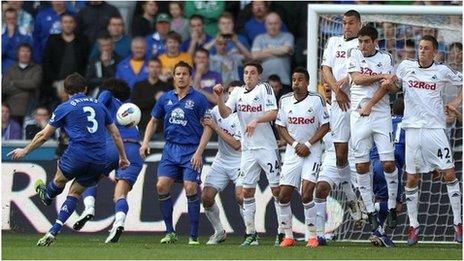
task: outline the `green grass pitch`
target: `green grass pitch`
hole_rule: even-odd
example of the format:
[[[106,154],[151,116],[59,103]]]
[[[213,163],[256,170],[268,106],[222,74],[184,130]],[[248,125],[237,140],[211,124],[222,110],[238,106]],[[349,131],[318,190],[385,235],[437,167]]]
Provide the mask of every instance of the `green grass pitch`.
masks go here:
[[[140,235],[132,234],[123,234],[118,244],[104,244],[107,234],[92,234],[88,235],[60,234],[56,242],[49,247],[37,247],[36,243],[41,235],[2,233],[2,259],[100,259],[104,260],[113,259],[208,259],[216,260],[221,259],[349,259],[428,259],[462,259],[462,246],[457,244],[420,244],[413,247],[408,247],[404,244],[397,244],[397,248],[385,248],[375,247],[368,243],[357,243],[331,242],[330,245],[314,249],[306,248],[304,242],[298,242],[296,247],[283,249],[273,246],[274,238],[259,238],[260,246],[256,246],[245,248],[238,246],[243,238],[239,237],[229,237],[227,241],[217,246],[206,246],[207,237],[200,237],[201,246],[191,246],[187,245],[188,238],[183,234],[175,245],[160,245],[161,236],[144,234]]]

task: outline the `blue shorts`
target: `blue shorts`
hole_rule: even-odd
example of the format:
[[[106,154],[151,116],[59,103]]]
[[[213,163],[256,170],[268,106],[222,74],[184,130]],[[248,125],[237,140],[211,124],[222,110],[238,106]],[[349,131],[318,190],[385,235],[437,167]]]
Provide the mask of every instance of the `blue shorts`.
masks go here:
[[[199,172],[193,169],[193,167],[190,161],[198,146],[199,145],[182,145],[170,143],[166,143],[163,149],[163,153],[158,167],[157,174],[158,177],[168,177],[173,179],[179,182],[186,181],[190,181],[200,183],[201,171]]]
[[[373,191],[376,200],[381,201],[388,201],[388,190],[382,163],[379,158],[375,158],[371,160],[373,171]],[[402,183],[402,176],[403,170],[397,165],[396,165],[398,172],[398,189],[396,202],[402,203],[403,186]]]
[[[87,162],[83,162],[76,159],[72,157],[65,152],[62,156],[59,161],[59,168],[62,172],[65,177],[69,180],[75,179],[76,182],[85,187],[89,187],[94,186],[98,183],[99,178],[103,172],[105,165],[104,163]]]
[[[119,155],[115,145],[112,141],[107,143],[106,148],[106,159],[107,163],[103,172],[104,175],[108,176],[111,171],[116,170],[115,176],[116,180],[126,180],[132,187],[136,181],[138,176],[142,169],[143,165],[143,160],[139,154],[140,144],[133,142],[124,142],[124,146],[127,157],[130,162],[130,166],[124,170],[119,168]]]

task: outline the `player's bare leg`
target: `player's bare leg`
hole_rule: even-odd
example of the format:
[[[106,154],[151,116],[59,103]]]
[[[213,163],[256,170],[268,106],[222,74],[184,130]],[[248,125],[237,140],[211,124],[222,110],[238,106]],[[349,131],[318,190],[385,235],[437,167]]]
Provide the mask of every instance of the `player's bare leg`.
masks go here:
[[[159,176],[157,182],[156,187],[158,194],[160,205],[161,212],[165,223],[166,229],[166,234],[164,238],[159,241],[163,244],[175,243],[178,239],[173,226],[172,216],[173,210],[173,204],[170,193],[172,185],[174,184],[174,179],[164,176]]]
[[[312,248],[320,246],[319,245],[316,232],[316,211],[315,204],[313,200],[313,195],[316,184],[306,180],[302,180],[301,196],[304,209],[305,223],[307,229],[308,239],[307,246]]]
[[[383,168],[387,185],[389,199],[388,200],[388,206],[389,212],[387,218],[387,224],[390,229],[394,229],[397,224],[396,201],[397,196],[398,192],[398,171],[394,161],[382,161]]]
[[[218,244],[226,240],[226,232],[224,229],[220,220],[219,212],[219,208],[215,202],[215,196],[217,195],[218,191],[214,188],[210,186],[203,187],[202,196],[202,203],[205,210],[205,213],[207,217],[214,229],[214,233],[206,244],[210,245],[214,244]]]
[[[184,187],[186,194],[188,205],[188,211],[190,226],[189,241],[188,245],[199,245],[198,236],[199,217],[200,213],[200,197],[198,189],[198,183],[190,181],[184,180]]]
[[[419,190],[418,185],[421,177],[417,174],[413,174],[407,173],[407,180],[405,190],[405,196],[410,226],[408,230],[408,235],[407,244],[410,246],[415,245],[418,241],[419,226],[418,219],[418,204]]]
[[[294,189],[294,186],[285,185],[281,185],[280,188],[279,198],[278,198],[281,210],[280,217],[280,222],[285,234],[285,237],[280,244],[281,247],[288,247],[295,246],[296,242],[293,236],[292,225],[292,218],[293,216],[291,208],[291,200]]]
[[[357,175],[357,179],[360,193],[367,212],[369,221],[372,227],[372,231],[376,230],[379,226],[378,216],[374,206],[373,196],[372,179],[372,171],[370,161],[365,163],[357,163],[356,165]]]
[[[456,177],[454,168],[450,168],[452,169],[443,170],[443,178],[446,183],[448,195],[452,210],[453,214],[453,219],[455,231],[455,238],[454,238],[457,243],[462,243],[462,224],[461,215],[462,211],[461,196],[460,182]]]
[[[58,195],[61,194],[65,186],[68,181],[64,175],[63,174],[59,167],[57,167],[57,170],[54,179],[47,184],[49,185],[45,185],[44,181],[39,179],[35,183],[35,190],[43,203],[44,204],[48,206],[52,203],[53,199]]]
[[[128,181],[124,180],[118,180],[116,184],[114,193],[115,213],[115,220],[109,235],[105,241],[105,243],[117,243],[121,235],[124,230],[124,225],[129,206],[126,199],[128,194],[132,187]]]
[[[316,212],[316,229],[317,237],[319,242],[325,241],[325,233],[326,211],[326,207],[327,199],[331,191],[331,185],[325,181],[319,181],[316,185],[315,197],[314,200]]]

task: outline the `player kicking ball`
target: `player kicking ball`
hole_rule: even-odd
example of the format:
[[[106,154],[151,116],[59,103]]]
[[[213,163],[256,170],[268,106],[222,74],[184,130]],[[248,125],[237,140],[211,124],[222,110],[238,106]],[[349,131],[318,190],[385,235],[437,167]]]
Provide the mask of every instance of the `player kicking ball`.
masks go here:
[[[351,79],[350,84],[352,110],[350,116],[351,140],[353,147],[357,173],[357,180],[361,196],[373,231],[379,227],[378,214],[374,207],[374,201],[371,177],[372,173],[369,154],[374,143],[378,149],[384,172],[388,190],[388,203],[389,213],[387,221],[388,225],[393,230],[396,226],[396,202],[398,187],[398,172],[394,160],[394,149],[392,135],[391,110],[389,103],[389,96],[385,94],[377,103],[372,106],[372,112],[367,115],[358,112],[373,96],[380,87],[380,82],[395,77],[391,73],[393,69],[393,61],[390,54],[376,49],[378,42],[378,31],[373,27],[364,25],[358,33],[359,49],[349,49],[346,67]]]
[[[200,198],[198,194],[198,187],[200,180],[203,161],[203,153],[207,143],[213,131],[209,128],[204,128],[202,124],[204,117],[209,116],[209,104],[205,96],[190,86],[192,79],[192,69],[190,65],[181,61],[174,66],[173,73],[174,90],[164,93],[156,103],[151,113],[152,117],[146,128],[143,143],[140,149],[140,155],[144,158],[150,152],[149,142],[161,120],[164,125],[164,137],[166,142],[163,151],[162,157],[158,166],[157,175],[158,179],[156,185],[161,211],[166,228],[166,235],[159,243],[166,244],[175,243],[178,239],[174,229],[172,217],[173,211],[173,203],[170,192],[175,181],[182,182],[187,198],[189,222],[190,222],[189,245],[199,245],[198,234],[198,229],[200,213]]]
[[[86,96],[87,87],[83,77],[76,73],[67,77],[64,82],[64,88],[70,99],[56,108],[49,122],[43,130],[36,134],[32,141],[23,149],[16,149],[10,153],[12,159],[19,160],[35,149],[39,147],[53,135],[56,129],[62,127],[69,136],[69,146],[59,161],[55,178],[46,185],[42,180],[38,180],[35,185],[36,191],[44,204],[49,206],[57,195],[61,194],[67,182],[73,180],[68,195],[61,207],[55,222],[49,231],[37,242],[37,246],[48,246],[54,242],[63,225],[74,211],[82,193],[87,187],[95,186],[104,170],[105,163],[100,160],[105,158],[105,137],[108,130],[116,146],[119,160],[118,164],[120,168],[125,169],[130,165],[125,153],[123,142],[117,128],[113,122],[111,116],[104,106],[92,98]]]
[[[206,244],[213,245],[223,242],[226,238],[226,233],[220,220],[219,209],[215,201],[215,196],[227,186],[230,180],[235,184],[235,192],[237,204],[239,205],[241,215],[243,216],[242,203],[243,205],[242,190],[242,184],[240,175],[241,149],[241,136],[240,124],[236,113],[231,114],[226,118],[221,118],[217,105],[211,111],[211,117],[205,118],[203,124],[215,131],[218,135],[218,152],[211,166],[211,170],[206,177],[204,187],[202,193],[202,202],[207,217],[214,229],[214,233]],[[241,88],[240,82],[232,82],[228,88],[224,88],[224,92],[228,95],[232,92],[234,88]]]
[[[125,220],[129,207],[127,200],[127,195],[132,188],[143,166],[143,160],[138,153],[140,148],[139,139],[140,139],[139,132],[136,126],[124,126],[117,122],[117,113],[124,101],[128,100],[130,93],[130,89],[124,80],[109,78],[102,83],[102,91],[99,95],[98,102],[104,105],[110,113],[111,117],[115,121],[124,143],[124,149],[129,158],[131,164],[128,168],[122,169],[118,167],[118,159],[116,147],[110,136],[106,134],[106,164],[103,173],[107,177],[111,171],[115,170],[115,177],[116,181],[113,200],[115,204],[115,220],[109,235],[104,243],[117,243],[124,229]],[[93,218],[95,211],[95,199],[97,190],[97,186],[93,186],[85,191],[82,195],[85,209],[78,221],[72,226],[76,230],[82,229],[86,222]]]
[[[391,91],[404,91],[405,110],[402,126],[405,131],[406,146],[405,161],[407,176],[405,191],[407,209],[410,225],[407,243],[411,246],[417,244],[419,232],[418,209],[419,189],[418,185],[420,180],[419,173],[427,173],[436,169],[442,173],[445,181],[454,219],[455,237],[455,242],[462,243],[461,196],[460,182],[456,177],[451,148],[445,132],[446,127],[444,106],[441,92],[446,84],[461,86],[463,78],[461,73],[453,70],[446,65],[434,63],[434,59],[438,49],[438,41],[432,36],[426,35],[419,41],[419,60],[403,60],[397,68],[396,75],[401,81],[401,87],[397,86],[395,78],[384,83],[384,87]],[[459,103],[463,97],[458,96],[455,100]]]
[[[256,245],[257,241],[257,236],[255,225],[256,202],[254,197],[257,184],[262,170],[265,172],[271,189],[278,218],[279,230],[282,230],[279,220],[280,207],[278,203],[280,167],[280,161],[277,149],[277,143],[271,126],[269,123],[275,120],[277,116],[277,106],[274,94],[271,86],[264,82],[260,82],[261,75],[263,71],[262,65],[257,62],[250,62],[244,65],[244,78],[245,86],[242,88],[235,88],[226,102],[224,102],[222,85],[215,85],[214,90],[218,97],[218,108],[222,118],[226,118],[231,114],[236,112],[239,120],[242,136],[242,152],[240,168],[242,173],[244,218],[246,230],[246,236],[245,241],[240,245],[245,246]],[[278,234],[277,242],[281,241]]]
[[[309,75],[306,69],[299,67],[294,70],[292,74],[292,85],[293,93],[285,95],[280,99],[280,103],[279,110],[276,122],[278,132],[281,138],[285,140],[287,144],[280,182],[280,189],[279,200],[281,208],[281,215],[280,220],[285,233],[285,237],[279,246],[284,247],[289,247],[294,246],[296,242],[293,236],[292,225],[292,220],[293,214],[290,206],[293,190],[301,188],[301,196],[304,209],[305,223],[309,234],[308,247],[317,247],[318,243],[316,235],[315,217],[316,219],[315,205],[313,198],[313,194],[316,183],[317,176],[321,161],[322,148],[321,140],[329,130],[329,117],[326,109],[324,100],[319,94],[308,91],[309,79]]]

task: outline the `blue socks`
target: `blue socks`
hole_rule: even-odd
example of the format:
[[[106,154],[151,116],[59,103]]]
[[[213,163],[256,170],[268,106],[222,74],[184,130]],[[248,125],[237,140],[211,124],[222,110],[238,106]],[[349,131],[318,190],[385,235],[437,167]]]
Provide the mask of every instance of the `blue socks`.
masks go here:
[[[190,224],[190,237],[197,240],[198,236],[199,217],[200,215],[200,198],[198,197],[198,193],[196,193],[196,194],[188,196],[187,195],[188,203],[188,212]]]
[[[380,209],[378,213],[379,215],[379,222],[382,227],[384,223],[387,216],[389,212],[388,205],[388,201],[381,201],[379,205],[380,207]]]
[[[170,194],[160,194],[159,197],[160,207],[163,218],[166,228],[166,233],[168,233],[175,232],[173,226],[172,216],[173,210],[173,203]]]
[[[78,198],[72,196],[68,196],[61,208],[55,223],[49,231],[49,232],[55,236],[59,233],[63,225],[74,211],[76,207],[78,202]]]
[[[64,187],[62,188],[58,187],[54,182],[53,180],[47,184],[46,191],[46,197],[50,200],[54,199],[57,195],[61,194],[64,189]]]
[[[115,213],[122,212],[125,214],[127,214],[129,207],[126,198],[121,198],[119,199],[118,199],[115,205]]]
[[[81,197],[84,198],[86,197],[91,196],[95,198],[96,198],[97,192],[97,186],[95,185],[96,186],[89,187],[82,193]]]

